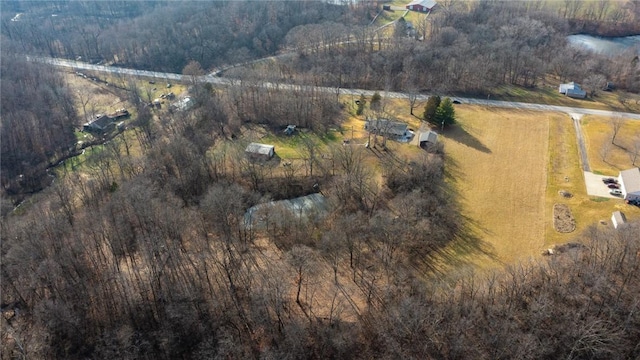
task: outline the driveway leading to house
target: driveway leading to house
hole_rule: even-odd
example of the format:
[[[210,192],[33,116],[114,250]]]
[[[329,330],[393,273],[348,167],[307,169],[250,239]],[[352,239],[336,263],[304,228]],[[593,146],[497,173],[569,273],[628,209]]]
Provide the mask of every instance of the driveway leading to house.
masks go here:
[[[574,126],[576,134],[578,145],[578,149],[583,170],[583,171],[587,172],[591,171],[588,159],[586,147],[583,134],[582,133],[580,120],[581,122],[582,114],[577,114],[571,113],[570,115],[573,121]]]
[[[584,176],[587,194],[591,196],[596,196],[605,198],[622,199],[621,197],[614,196],[609,193],[609,189],[606,184],[603,183],[602,179],[612,177],[616,178],[616,176],[608,176],[598,175],[591,172],[585,171]]]

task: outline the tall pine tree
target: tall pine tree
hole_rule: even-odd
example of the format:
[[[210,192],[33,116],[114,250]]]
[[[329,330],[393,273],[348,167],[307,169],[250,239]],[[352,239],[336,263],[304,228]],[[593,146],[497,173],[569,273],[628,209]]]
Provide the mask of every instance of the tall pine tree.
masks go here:
[[[436,124],[442,126],[444,129],[444,126],[449,126],[455,124],[456,120],[455,119],[455,111],[451,99],[447,97],[442,100],[435,113],[435,120]]]
[[[437,124],[436,119],[436,112],[441,102],[441,100],[439,96],[435,95],[436,96],[430,96],[425,106],[424,113],[423,118],[424,116],[424,120],[428,122],[433,124]]]

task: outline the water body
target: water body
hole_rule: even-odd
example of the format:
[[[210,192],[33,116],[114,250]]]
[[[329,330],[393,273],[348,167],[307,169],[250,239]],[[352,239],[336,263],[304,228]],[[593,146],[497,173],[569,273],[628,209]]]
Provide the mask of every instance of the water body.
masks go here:
[[[571,35],[567,37],[568,42],[573,45],[585,48],[601,54],[608,54],[614,56],[622,53],[630,49],[635,47],[637,52],[640,54],[640,35],[621,37],[615,37],[607,38],[581,34],[577,35]]]

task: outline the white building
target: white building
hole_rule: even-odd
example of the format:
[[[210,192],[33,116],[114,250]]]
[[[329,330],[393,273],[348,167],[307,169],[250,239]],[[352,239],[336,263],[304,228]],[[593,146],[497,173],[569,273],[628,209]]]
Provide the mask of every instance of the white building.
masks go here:
[[[418,143],[420,147],[424,148],[437,143],[438,135],[433,131],[429,131],[425,132],[421,132],[419,136],[419,141]]]
[[[564,94],[569,97],[576,98],[581,98],[581,99],[585,98],[587,93],[582,89],[581,89],[580,85],[574,82],[569,82],[571,83],[564,84],[560,84],[559,89],[559,93]]]
[[[245,151],[249,156],[256,157],[260,157],[269,159],[273,157],[275,153],[275,146],[271,145],[256,143],[251,143],[246,147]]]
[[[612,213],[612,217],[611,220],[614,228],[617,229],[617,228],[626,224],[626,219],[625,214],[619,211],[616,211]]]
[[[640,201],[640,168],[635,168],[626,170],[620,172],[618,179],[622,193],[624,199],[628,201]]]

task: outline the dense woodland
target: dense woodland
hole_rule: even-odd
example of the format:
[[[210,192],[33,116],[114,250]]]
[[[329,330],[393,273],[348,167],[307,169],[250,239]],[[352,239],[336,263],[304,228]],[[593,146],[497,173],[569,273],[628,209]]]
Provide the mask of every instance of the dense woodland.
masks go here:
[[[49,69],[35,64],[27,63],[22,59],[12,56],[10,52],[3,51],[0,70],[2,74],[1,90],[2,98],[0,109],[2,116],[0,127],[1,157],[0,167],[1,171],[1,182],[5,191],[10,194],[39,191],[51,181],[45,171],[50,160],[67,152],[75,143],[74,128],[78,122],[72,94],[70,94],[60,76]]]
[[[640,65],[635,48],[622,55],[599,55],[587,50],[569,46],[565,37],[569,34],[587,30],[585,23],[577,23],[545,9],[530,6],[532,2],[479,1],[468,3],[456,3],[448,8],[442,8],[408,27],[405,21],[396,22],[392,39],[375,27],[351,27],[347,25],[330,23],[302,25],[292,29],[286,36],[287,44],[298,51],[293,59],[282,60],[277,66],[257,65],[252,73],[243,68],[226,72],[229,76],[311,84],[335,87],[438,93],[488,94],[499,85],[513,85],[531,88],[543,86],[547,77],[551,75],[562,81],[577,81],[594,95],[609,81],[614,82],[616,86],[634,92],[640,91]],[[640,5],[624,19],[601,22],[611,31],[640,23]],[[318,46],[309,45],[309,39]]]
[[[615,231],[595,226],[540,263],[515,264],[498,273],[475,276],[445,270],[461,268],[459,254],[490,256],[459,210],[458,197],[444,165],[445,149],[436,145],[411,162],[382,147],[337,146],[326,150],[309,136],[300,141],[300,161],[285,166],[278,161],[251,161],[243,155],[246,129],[278,130],[291,122],[320,135],[340,123],[341,109],[336,95],[302,85],[296,90],[260,86],[263,79],[249,74],[226,90],[193,83],[190,90],[196,105],[190,112],[152,110],[144,104],[142,91],[130,81],[120,95],[136,107],[130,128],[88,154],[81,173],[63,165],[52,185],[29,198],[15,211],[4,211],[8,194],[40,189],[47,165],[74,145],[73,127],[79,125],[72,96],[62,79],[43,66],[16,60],[2,51],[2,241],[1,358],[74,359],[347,358],[556,359],[631,359],[640,357],[640,315],[637,295],[640,289],[639,223]],[[3,50],[43,52],[48,55],[104,59],[117,54],[119,63],[179,72],[195,59],[205,68],[275,52],[285,42],[299,52],[287,75],[292,82],[305,73],[317,84],[403,87],[404,60],[434,65],[449,55],[447,75],[428,72],[411,87],[436,87],[439,80],[472,92],[480,81],[535,83],[538,75],[525,75],[532,63],[554,63],[547,44],[561,43],[561,28],[529,9],[517,16],[493,7],[502,24],[476,9],[466,14],[453,8],[434,18],[433,38],[417,41],[399,38],[391,43],[374,35],[353,18],[370,16],[367,7],[350,11],[332,4],[286,2],[249,3],[264,11],[249,10],[245,3],[199,2],[184,4],[129,2],[12,2],[8,5],[28,13],[20,22],[2,18]],[[274,211],[265,227],[246,227],[245,211],[255,204],[318,192],[327,197],[329,212],[304,222],[286,211]],[[498,46],[521,48],[509,61],[498,56],[483,62],[471,56],[473,46]],[[481,63],[500,76],[496,79],[462,80],[469,70],[464,58]],[[375,176],[365,158],[369,151],[377,156],[382,177]],[[302,46],[305,36],[318,36],[324,45],[312,48]],[[469,41],[479,30],[481,16],[486,16],[485,37]],[[47,16],[41,27],[18,28],[37,21],[35,15]],[[92,20],[82,22],[68,14],[70,8]],[[221,10],[220,22],[207,20]],[[355,42],[341,36],[355,33]]]
[[[48,56],[74,59],[78,57],[91,62],[108,61],[126,67],[180,73],[190,60],[197,61],[206,69],[232,64],[275,53],[283,44],[283,40],[290,29],[299,25],[330,21],[365,21],[346,7],[322,2],[290,1],[262,2],[214,1],[152,2],[148,3],[135,1],[113,2],[88,1],[84,2],[73,1],[63,2],[53,1],[50,6],[39,3],[35,6],[27,2],[14,4],[14,8],[29,10],[19,21],[13,21],[7,12],[2,18],[3,35],[18,43],[21,51],[38,53]]]

